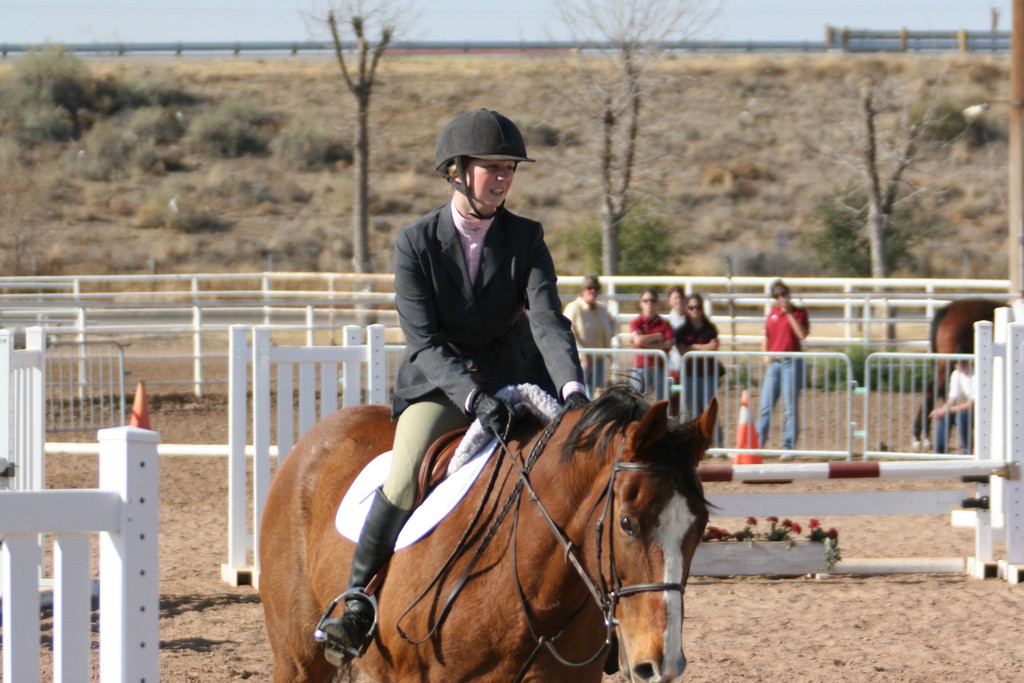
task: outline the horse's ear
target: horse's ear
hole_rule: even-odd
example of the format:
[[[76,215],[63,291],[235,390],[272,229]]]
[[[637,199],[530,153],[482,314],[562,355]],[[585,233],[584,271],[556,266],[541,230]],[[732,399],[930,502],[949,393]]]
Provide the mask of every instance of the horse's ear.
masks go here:
[[[649,408],[639,422],[631,426],[629,437],[633,453],[641,453],[662,438],[666,434],[668,427],[668,418],[667,414],[668,406],[668,401],[659,401]]]
[[[699,430],[705,441],[705,447],[694,451],[694,462],[698,462],[704,457],[706,448],[714,443],[714,433],[718,410],[718,402],[716,397],[712,397],[709,402],[707,407],[700,417],[695,421],[695,427]]]

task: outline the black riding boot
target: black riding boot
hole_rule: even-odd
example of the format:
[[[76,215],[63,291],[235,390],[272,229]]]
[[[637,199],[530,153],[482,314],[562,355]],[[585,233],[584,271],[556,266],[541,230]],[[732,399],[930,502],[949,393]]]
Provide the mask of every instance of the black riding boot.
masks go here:
[[[354,553],[347,591],[343,596],[347,606],[341,617],[324,618],[318,626],[318,634],[322,634],[325,644],[325,657],[336,666],[340,666],[344,661],[360,655],[376,624],[376,601],[362,591],[393,553],[396,539],[412,511],[399,508],[390,503],[383,494],[381,489],[377,489]]]

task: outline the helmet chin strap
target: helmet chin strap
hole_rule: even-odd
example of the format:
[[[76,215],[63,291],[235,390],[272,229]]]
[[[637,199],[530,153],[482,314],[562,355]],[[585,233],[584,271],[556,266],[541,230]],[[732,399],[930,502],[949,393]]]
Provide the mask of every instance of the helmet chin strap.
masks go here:
[[[454,161],[458,176],[458,181],[449,177],[448,180],[457,190],[465,196],[471,208],[470,217],[480,220],[485,220],[494,217],[504,205],[504,200],[495,210],[488,214],[483,214],[480,210],[469,191],[468,184],[463,164],[463,157],[456,157]]]

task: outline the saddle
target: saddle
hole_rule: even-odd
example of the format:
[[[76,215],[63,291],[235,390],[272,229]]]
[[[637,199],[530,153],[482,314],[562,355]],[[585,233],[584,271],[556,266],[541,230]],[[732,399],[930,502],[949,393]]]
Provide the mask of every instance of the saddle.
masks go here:
[[[418,477],[417,496],[415,501],[414,508],[419,507],[433,489],[448,476],[448,467],[455,453],[459,442],[469,428],[459,428],[441,436],[429,447],[421,462]]]
[[[458,444],[468,428],[460,428],[445,434],[438,438],[427,450],[421,462],[418,474],[417,494],[414,505],[413,510],[419,507],[427,497],[448,475],[448,467],[456,451]],[[386,577],[390,562],[390,557],[365,588],[366,595],[374,595]]]

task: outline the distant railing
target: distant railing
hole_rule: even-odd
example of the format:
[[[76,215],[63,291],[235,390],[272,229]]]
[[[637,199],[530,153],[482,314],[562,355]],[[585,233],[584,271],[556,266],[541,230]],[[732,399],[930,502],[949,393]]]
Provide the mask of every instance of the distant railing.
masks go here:
[[[840,28],[826,25],[825,49],[840,49],[847,52],[952,52],[1009,52],[1011,47],[1011,33],[1007,31],[969,31],[965,30],[945,31],[912,31],[905,28],[897,30],[879,30]]]
[[[820,52],[832,50],[856,52],[926,51],[959,52],[985,51],[1006,52],[1010,51],[1010,31],[929,31],[853,29],[827,26],[824,41],[710,40],[663,41],[661,48],[667,52]],[[168,42],[134,43],[117,42],[71,43],[66,46],[75,53],[120,56],[139,53],[177,55],[189,53],[224,54],[260,53],[297,54],[325,54],[334,52],[333,42],[325,41],[224,41],[220,42]],[[397,41],[388,48],[390,54],[532,54],[611,51],[619,49],[619,44],[612,41]],[[0,57],[24,53],[42,48],[40,44],[11,43],[0,45]],[[342,42],[343,51],[354,50],[357,46],[352,42]]]
[[[206,387],[226,382],[227,332],[231,325],[269,325],[285,335],[287,344],[331,345],[340,343],[340,331],[344,325],[384,324],[388,345],[404,343],[394,306],[393,274],[298,273],[265,273],[235,274],[27,277],[0,278],[0,326],[10,328],[40,326],[53,342],[115,341],[125,343],[124,369],[153,389],[170,383],[201,397]],[[927,347],[928,324],[935,312],[949,301],[968,297],[1007,301],[1010,283],[1002,280],[826,278],[787,278],[797,302],[809,309],[812,330],[806,346],[819,350],[841,350],[850,346],[868,346],[878,350],[921,350]],[[637,314],[638,292],[649,285],[662,292],[673,285],[704,295],[707,314],[718,327],[723,350],[743,351],[759,348],[765,316],[771,305],[771,277],[674,276],[604,276],[602,297],[617,320],[623,337],[616,346],[628,346],[628,324]],[[577,296],[582,276],[561,276],[559,286],[563,304]],[[157,382],[148,376],[154,362],[176,367]],[[897,349],[888,341],[889,331],[894,332]]]

